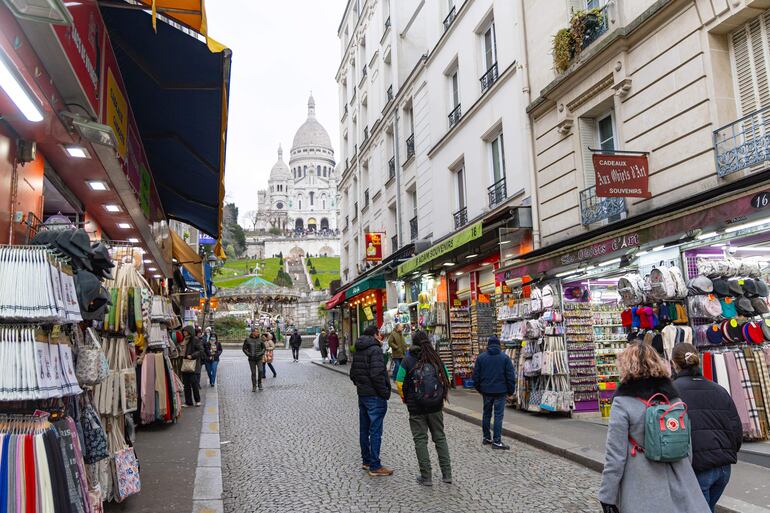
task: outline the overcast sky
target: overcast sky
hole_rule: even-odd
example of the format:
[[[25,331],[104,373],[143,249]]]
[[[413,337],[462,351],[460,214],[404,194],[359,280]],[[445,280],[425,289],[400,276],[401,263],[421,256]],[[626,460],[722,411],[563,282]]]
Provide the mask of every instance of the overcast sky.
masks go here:
[[[257,189],[266,187],[270,170],[276,161],[278,144],[283,144],[284,159],[288,164],[289,150],[294,134],[307,117],[307,101],[311,89],[315,99],[317,118],[329,133],[336,154],[339,144],[338,96],[335,75],[340,60],[340,48],[336,32],[345,6],[346,0],[208,0],[206,4],[210,36],[229,47],[233,52],[229,106],[229,120],[226,162],[226,201],[237,203],[242,218],[245,212],[256,208]]]

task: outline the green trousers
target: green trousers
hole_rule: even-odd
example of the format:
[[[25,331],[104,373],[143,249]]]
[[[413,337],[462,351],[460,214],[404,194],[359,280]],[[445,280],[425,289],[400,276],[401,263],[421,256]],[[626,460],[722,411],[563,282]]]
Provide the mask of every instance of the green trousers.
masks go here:
[[[434,413],[419,415],[410,415],[409,421],[414,443],[421,476],[425,478],[432,478],[432,473],[431,460],[428,448],[428,433],[429,431],[436,448],[443,478],[451,478],[452,476],[449,449],[444,431],[443,418],[443,411],[439,411]]]

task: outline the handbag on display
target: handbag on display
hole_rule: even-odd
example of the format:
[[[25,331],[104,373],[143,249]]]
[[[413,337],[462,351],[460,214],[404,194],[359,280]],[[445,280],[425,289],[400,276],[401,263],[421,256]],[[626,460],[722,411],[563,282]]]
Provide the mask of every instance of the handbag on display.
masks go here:
[[[112,430],[111,435],[114,440],[115,447],[122,447],[116,450],[113,458],[114,486],[115,498],[117,502],[121,502],[131,495],[138,494],[141,490],[141,484],[139,470],[139,464],[135,454],[134,448],[126,445],[119,437],[117,430]]]
[[[90,403],[86,403],[82,409],[80,419],[81,428],[83,435],[83,458],[85,463],[92,464],[109,457],[107,442],[107,436],[98,415]]]
[[[93,328],[87,328],[85,340],[86,345],[78,349],[77,365],[75,371],[77,379],[80,384],[92,386],[100,383],[106,379],[109,374],[109,364],[99,341],[98,335],[94,332]]]
[[[540,313],[543,309],[543,302],[542,293],[540,289],[536,287],[532,287],[530,297],[531,305],[531,309],[532,313]]]
[[[555,295],[553,289],[550,285],[545,285],[541,291],[542,305],[542,309],[548,309],[553,308]]]

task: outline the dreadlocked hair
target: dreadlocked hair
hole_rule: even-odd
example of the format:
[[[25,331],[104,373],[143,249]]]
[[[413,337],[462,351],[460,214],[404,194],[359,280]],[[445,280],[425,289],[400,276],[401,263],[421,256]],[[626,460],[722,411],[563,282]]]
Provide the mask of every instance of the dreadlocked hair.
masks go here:
[[[444,365],[434,347],[430,342],[427,334],[423,331],[416,331],[412,336],[412,345],[420,348],[416,366],[414,367],[421,367],[428,363],[435,368],[439,380],[443,387],[443,399],[447,400],[449,388],[452,386],[446,374]]]

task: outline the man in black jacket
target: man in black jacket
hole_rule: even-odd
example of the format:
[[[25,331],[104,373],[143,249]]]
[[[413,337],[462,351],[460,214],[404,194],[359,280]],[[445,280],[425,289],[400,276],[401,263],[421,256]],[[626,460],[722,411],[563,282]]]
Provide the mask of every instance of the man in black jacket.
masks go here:
[[[356,341],[350,373],[350,379],[356,385],[359,402],[360,442],[362,458],[362,468],[368,471],[370,476],[390,476],[394,471],[383,466],[380,461],[380,451],[384,418],[387,411],[387,403],[391,393],[390,384],[380,343],[374,336],[377,332],[376,326],[370,326],[364,330],[363,335]]]
[[[289,340],[289,342],[292,352],[293,360],[296,364],[299,360],[299,352],[302,342],[302,338],[297,329],[295,328]]]
[[[242,351],[247,356],[251,372],[252,390],[254,393],[257,389],[262,390],[262,379],[264,376],[264,364],[261,360],[265,354],[266,349],[264,341],[259,335],[259,331],[257,327],[253,327],[250,336],[244,340]]]

